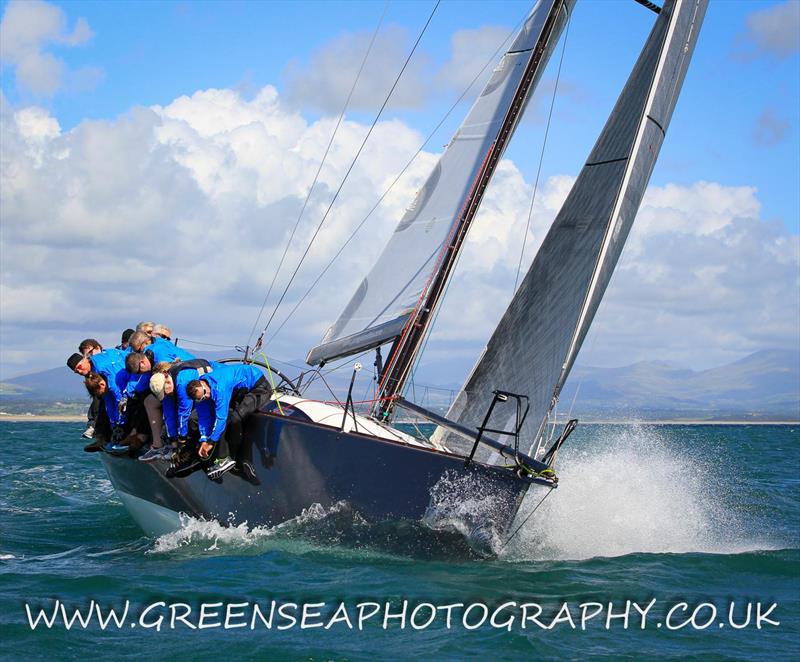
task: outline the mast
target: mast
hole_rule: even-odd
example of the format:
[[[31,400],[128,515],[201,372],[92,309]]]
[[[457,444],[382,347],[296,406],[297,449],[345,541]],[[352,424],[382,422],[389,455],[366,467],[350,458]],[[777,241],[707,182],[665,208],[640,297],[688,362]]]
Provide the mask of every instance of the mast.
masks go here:
[[[442,248],[428,284],[399,337],[395,340],[379,382],[373,414],[380,418],[386,418],[391,414],[394,397],[401,394],[445,290],[468,232],[482,201],[483,196],[510,139],[520,119],[533,88],[562,27],[566,20],[574,0],[557,0],[551,6],[538,39],[531,49],[531,56],[495,139],[486,153],[459,216]],[[508,53],[522,52],[513,50]]]

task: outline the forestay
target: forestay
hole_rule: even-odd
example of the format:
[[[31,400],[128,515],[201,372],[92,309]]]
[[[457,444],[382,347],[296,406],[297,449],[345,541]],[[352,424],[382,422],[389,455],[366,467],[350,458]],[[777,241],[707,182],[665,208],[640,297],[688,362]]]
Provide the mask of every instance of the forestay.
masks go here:
[[[528,395],[531,407],[520,439],[537,442],[571,368],[613,272],[638,209],[667,129],[694,47],[708,0],[667,0],[600,137],[541,246],[529,270],[463,388],[448,412],[447,418],[474,429],[483,421],[495,388]],[[490,427],[509,429],[514,411],[496,408]],[[433,437],[453,448],[465,449],[463,441],[439,427]],[[490,452],[485,450],[476,457],[485,461]]]
[[[498,134],[551,11],[561,8],[563,15],[551,40],[554,45],[565,21],[567,10],[575,0],[539,0],[510,48],[504,56],[412,204],[405,213],[375,265],[359,286],[337,321],[328,329],[319,345],[311,349],[306,360],[313,365],[381,345],[399,336],[419,303],[437,265],[439,255],[463,213],[473,185]],[[552,49],[544,54],[527,98],[532,93]]]

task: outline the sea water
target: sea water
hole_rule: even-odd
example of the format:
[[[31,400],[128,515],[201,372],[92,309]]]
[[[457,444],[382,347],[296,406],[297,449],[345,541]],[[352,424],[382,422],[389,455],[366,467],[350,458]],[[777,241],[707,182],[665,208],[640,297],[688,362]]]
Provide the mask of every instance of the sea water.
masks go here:
[[[418,522],[369,522],[345,503],[308,509],[302,516],[272,527],[230,527],[186,518],[182,530],[154,539],[144,537],[117,498],[97,457],[81,452],[81,424],[1,422],[0,435],[0,653],[5,659],[140,659],[143,655],[178,659],[455,659],[637,659],[701,657],[709,659],[796,659],[800,653],[800,428],[791,426],[583,425],[573,434],[557,460],[559,487],[540,504],[540,496],[525,501],[514,525],[515,536],[488,558],[458,529],[436,530]],[[60,614],[88,613],[93,604],[100,610],[130,608],[121,626],[93,620],[66,628]],[[40,610],[60,616],[51,625],[30,623]],[[358,623],[370,610],[379,612]],[[264,617],[251,620],[254,609]]]

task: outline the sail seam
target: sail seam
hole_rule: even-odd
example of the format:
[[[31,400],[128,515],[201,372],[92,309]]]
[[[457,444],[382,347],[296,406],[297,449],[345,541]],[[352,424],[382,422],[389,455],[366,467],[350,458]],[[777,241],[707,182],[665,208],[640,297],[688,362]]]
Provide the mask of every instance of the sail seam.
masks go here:
[[[590,163],[585,163],[586,167],[597,166],[627,161],[631,157],[629,156],[623,157],[601,161]]]
[[[666,136],[665,130],[659,122],[654,118],[650,115],[648,113],[647,118],[648,119],[654,123],[659,129],[664,137]]]

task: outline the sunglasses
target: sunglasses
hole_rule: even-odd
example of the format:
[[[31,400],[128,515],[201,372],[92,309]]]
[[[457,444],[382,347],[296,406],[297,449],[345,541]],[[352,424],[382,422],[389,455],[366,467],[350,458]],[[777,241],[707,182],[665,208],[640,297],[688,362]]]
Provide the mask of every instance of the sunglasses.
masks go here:
[[[210,388],[207,392],[205,385],[200,392],[191,398],[196,402],[200,402],[210,398]]]

